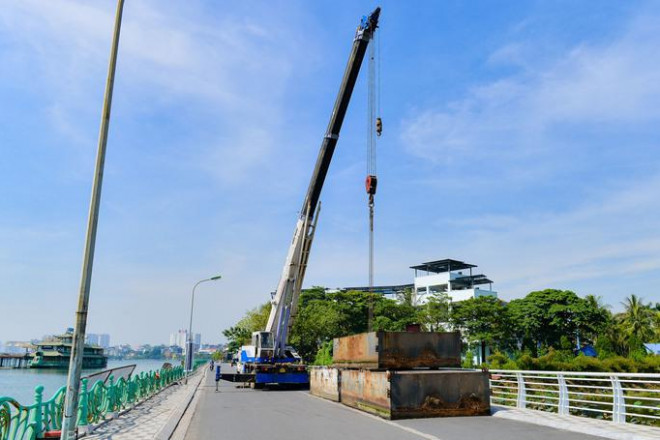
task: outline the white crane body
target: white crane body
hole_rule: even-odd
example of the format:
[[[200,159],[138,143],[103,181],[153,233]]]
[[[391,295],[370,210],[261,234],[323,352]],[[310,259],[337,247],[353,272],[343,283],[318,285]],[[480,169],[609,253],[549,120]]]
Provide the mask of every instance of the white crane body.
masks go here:
[[[272,298],[272,307],[265,331],[253,332],[251,345],[241,347],[238,362],[238,373],[243,374],[255,374],[254,386],[262,386],[267,383],[308,383],[309,379],[306,367],[301,358],[292,347],[286,345],[295,319],[299,299],[320,209],[320,195],[352,93],[367,47],[372,38],[378,23],[380,8],[376,8],[370,15],[363,18],[357,29],[352,48],[339,91],[310,182],[297,222],[278,286]]]

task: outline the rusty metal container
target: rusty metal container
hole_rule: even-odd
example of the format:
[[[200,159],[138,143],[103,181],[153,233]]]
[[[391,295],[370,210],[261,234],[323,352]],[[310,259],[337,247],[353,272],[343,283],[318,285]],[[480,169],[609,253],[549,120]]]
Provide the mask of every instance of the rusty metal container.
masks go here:
[[[341,401],[340,400],[341,370],[330,367],[309,367],[310,379],[310,393],[316,396],[337,402]]]
[[[446,333],[428,332],[387,332],[382,331],[365,333],[333,339],[333,366],[347,368],[390,369],[408,369],[419,368],[460,367],[461,339],[459,332]]]
[[[488,373],[470,370],[452,370],[376,371],[351,369],[341,371],[341,382],[340,397],[342,403],[389,419],[466,416],[490,415],[490,394]]]

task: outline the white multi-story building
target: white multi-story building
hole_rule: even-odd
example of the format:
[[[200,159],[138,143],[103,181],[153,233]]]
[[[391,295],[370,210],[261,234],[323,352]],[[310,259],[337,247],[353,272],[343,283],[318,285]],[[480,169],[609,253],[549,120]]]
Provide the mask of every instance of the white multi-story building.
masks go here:
[[[100,346],[104,348],[109,348],[110,344],[110,334],[101,334],[87,333],[86,336],[86,344]]]
[[[176,332],[170,334],[170,346],[177,346],[181,348],[185,348],[187,342],[187,338],[188,332],[184,329],[180,329]]]
[[[185,349],[187,345],[188,335],[188,329],[181,329],[174,333],[170,333],[170,337],[169,346],[177,346],[181,348]],[[193,341],[194,349],[197,350],[201,345],[201,333],[193,333]]]
[[[492,281],[482,274],[473,274],[473,269],[478,266],[451,259],[446,259],[423,263],[412,267],[415,271],[413,290],[415,304],[424,304],[432,293],[446,293],[452,303],[482,296],[492,296],[497,297],[497,292],[492,289]]]
[[[474,274],[472,270],[478,266],[451,259],[445,259],[423,263],[410,268],[415,270],[413,284],[365,287],[347,287],[336,290],[348,291],[353,290],[378,293],[390,299],[400,300],[407,291],[411,290],[413,295],[413,303],[418,305],[426,303],[430,295],[436,293],[445,293],[453,303],[483,296],[492,296],[497,297],[497,293],[492,288],[492,281],[482,274]]]

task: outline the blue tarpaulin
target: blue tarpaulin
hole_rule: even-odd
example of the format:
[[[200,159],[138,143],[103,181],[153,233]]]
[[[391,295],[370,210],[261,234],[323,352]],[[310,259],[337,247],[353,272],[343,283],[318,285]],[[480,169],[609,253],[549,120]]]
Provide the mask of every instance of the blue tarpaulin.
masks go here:
[[[585,345],[587,346],[582,347],[579,351],[586,356],[593,357],[597,357],[597,352],[594,347],[590,345]]]
[[[653,354],[660,355],[660,343],[647,343],[643,345],[649,353]]]

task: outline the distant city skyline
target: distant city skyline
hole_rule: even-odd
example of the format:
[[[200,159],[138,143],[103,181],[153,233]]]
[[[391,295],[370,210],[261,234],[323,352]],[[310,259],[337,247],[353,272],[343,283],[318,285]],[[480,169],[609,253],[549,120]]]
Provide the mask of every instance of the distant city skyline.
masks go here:
[[[383,0],[379,35],[381,136],[377,143],[378,193],[375,198],[375,284],[388,285],[412,282],[411,265],[444,257],[474,262],[497,283],[498,296],[504,300],[523,297],[531,291],[553,288],[597,295],[616,312],[630,293],[656,302],[652,288],[660,283],[660,206],[656,200],[660,190],[660,66],[660,3],[647,0],[546,2],[430,1],[406,2]],[[148,0],[125,3],[89,305],[88,332],[112,334],[112,344],[165,344],[172,329],[188,328],[192,288],[198,281],[221,273],[222,279],[196,288],[193,330],[214,343],[249,310],[269,301],[278,283],[294,227],[360,18],[374,9],[374,2],[341,0],[310,2],[165,2]],[[1,339],[35,339],[75,324],[81,265],[115,6],[114,2],[24,0],[4,3],[0,11],[0,257]],[[365,190],[367,127],[367,65],[361,71],[321,197],[322,207],[303,287],[333,287],[368,285],[368,211]]]
[[[110,334],[103,334],[87,333],[86,336],[86,343],[92,345],[97,345],[106,348],[110,347]]]
[[[187,343],[188,337],[188,329],[180,329],[175,332],[170,334],[169,341],[169,346],[177,346],[181,348],[185,348]],[[197,347],[201,346],[201,333],[193,333],[193,344],[197,346]]]

